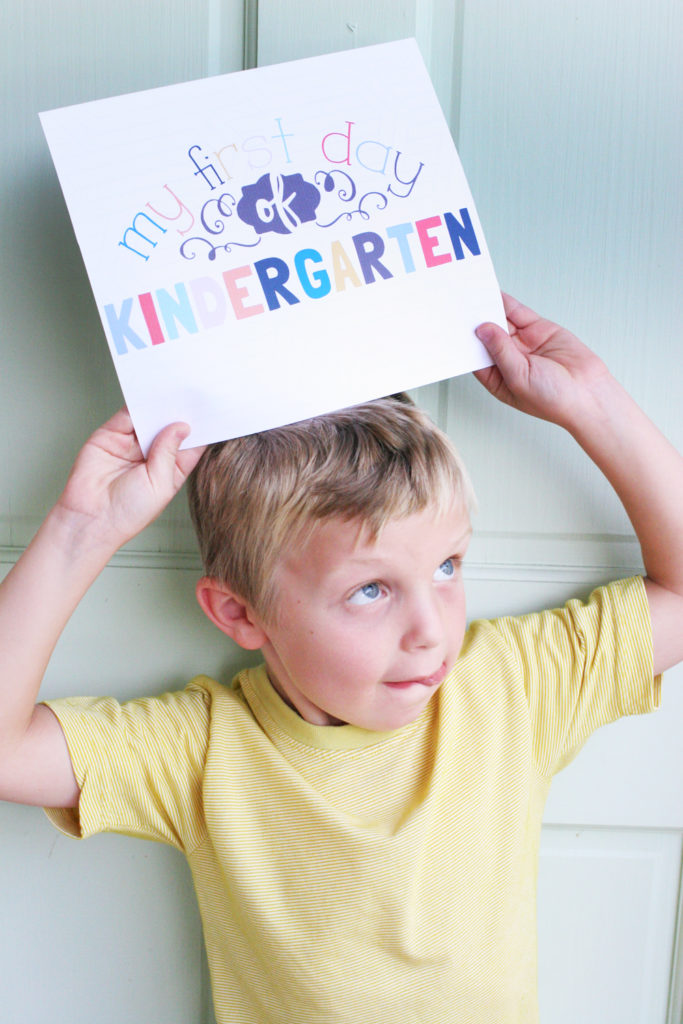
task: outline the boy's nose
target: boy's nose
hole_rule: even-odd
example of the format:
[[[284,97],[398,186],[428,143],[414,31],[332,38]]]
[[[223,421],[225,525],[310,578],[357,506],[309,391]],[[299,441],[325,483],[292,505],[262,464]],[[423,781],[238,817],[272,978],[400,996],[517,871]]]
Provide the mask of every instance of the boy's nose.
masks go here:
[[[440,642],[442,627],[440,614],[435,602],[431,597],[422,596],[411,600],[407,610],[402,639],[402,647],[406,650],[414,650],[422,648],[433,648]]]

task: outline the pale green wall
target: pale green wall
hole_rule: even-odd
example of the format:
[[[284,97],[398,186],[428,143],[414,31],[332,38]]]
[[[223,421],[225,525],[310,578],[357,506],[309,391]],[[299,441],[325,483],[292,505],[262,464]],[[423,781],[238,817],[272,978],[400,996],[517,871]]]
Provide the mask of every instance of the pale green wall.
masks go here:
[[[242,0],[115,0],[2,0],[0,7],[0,74],[2,82],[0,246],[1,371],[0,376],[0,557],[6,569],[58,493],[73,456],[88,433],[121,404],[121,396],[65,206],[37,116],[40,110],[242,68]],[[199,922],[186,866],[179,855],[158,845],[109,836],[81,846],[54,833],[40,810],[2,805],[0,809],[0,1021],[4,1024],[197,1024],[212,1019]],[[182,499],[135,546],[135,554],[120,556],[87,596],[58,647],[45,681],[45,696],[87,691],[132,694],[179,686],[201,669],[228,679],[238,659],[198,611],[193,592],[198,563]]]
[[[262,0],[259,11],[259,58],[265,62],[416,34],[457,139],[503,287],[582,332],[678,445],[683,447],[679,327],[681,118],[681,5],[670,0],[558,0],[414,1]],[[38,110],[229,70],[242,66],[242,0],[2,0],[0,7],[0,71],[3,87],[0,163],[0,294],[2,353],[0,408],[0,551],[9,565],[55,496],[81,439],[120,403],[120,395],[73,234],[37,118]],[[3,954],[0,989],[3,1024],[31,1021],[191,1024],[209,1017],[197,921],[183,863],[167,850],[122,839],[98,839],[81,847],[53,834],[38,811],[0,807],[0,913]],[[423,399],[453,434],[471,466],[481,503],[471,569],[475,612],[514,610],[567,592],[639,563],[628,523],[597,475],[559,432],[495,406],[469,378],[424,390]],[[182,501],[113,562],[87,598],[60,644],[46,681],[46,694],[114,691],[123,696],[177,685],[199,670],[227,678],[241,659],[201,617],[192,597],[197,561]]]
[[[683,6],[673,0],[597,0],[562,0],[558,2],[479,0],[465,6],[459,145],[503,288],[571,327],[603,356],[616,374],[679,448],[683,448],[680,312],[683,215],[680,186],[683,149],[681,40],[683,36]],[[524,563],[530,560],[625,566],[638,564],[637,549],[616,539],[631,533],[627,520],[606,486],[569,441],[552,428],[533,423],[489,403],[469,379],[450,386],[448,422],[472,464],[482,504],[479,526],[489,546],[483,558]],[[531,555],[525,538],[530,535],[538,555]]]

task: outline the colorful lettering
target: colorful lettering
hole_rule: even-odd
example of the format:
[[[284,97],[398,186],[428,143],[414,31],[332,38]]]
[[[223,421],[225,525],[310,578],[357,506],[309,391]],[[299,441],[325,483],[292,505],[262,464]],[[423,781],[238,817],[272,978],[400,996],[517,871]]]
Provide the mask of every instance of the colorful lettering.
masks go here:
[[[340,132],[331,132],[324,136],[321,146],[324,157],[331,163],[341,164],[345,163],[351,165],[351,131],[352,125],[356,122],[347,122],[348,129],[346,133]],[[330,156],[326,151],[325,144],[327,140],[334,137],[346,139],[346,156],[341,159],[336,159]]]
[[[215,280],[207,277],[191,280],[189,286],[195,311],[203,329],[209,329],[219,326],[225,321],[227,309],[227,301],[224,292]]]
[[[130,326],[128,322],[132,311],[133,299],[129,297],[122,302],[121,312],[117,314],[113,304],[107,304],[104,308],[115,349],[120,356],[128,353],[127,341],[136,349],[143,349],[147,347],[146,343],[140,337]]]
[[[360,287],[361,283],[360,279],[348,255],[339,241],[333,241],[331,247],[332,265],[336,291],[342,291],[346,290],[346,282],[349,281],[355,287]]]
[[[281,139],[284,149],[287,163],[291,163],[291,159],[287,145],[286,139],[294,137],[292,133],[285,133],[282,127],[281,118],[277,117],[275,119],[279,129],[279,133],[271,137],[274,139]]]
[[[373,232],[364,232],[353,236],[353,240],[363,275],[366,284],[373,283],[375,279],[375,271],[384,279],[390,278],[394,275],[379,261],[385,250],[385,246],[381,237]]]
[[[306,265],[307,261],[318,263],[323,262],[323,258],[317,250],[311,249],[303,249],[295,254],[294,263],[298,277],[306,295],[312,298],[321,298],[329,294],[331,290],[331,282],[328,274],[324,269],[316,271],[310,276]]]
[[[166,229],[157,224],[150,216],[140,211],[134,217],[131,226],[124,231],[123,240],[118,243],[119,246],[126,248],[135,253],[146,261],[149,259],[149,253],[146,254],[128,244],[127,237],[131,232],[148,243],[153,250],[158,243],[151,239],[137,228],[137,222],[139,218],[143,218],[148,221],[151,225],[159,230],[162,234],[166,234]]]
[[[233,176],[229,171],[223,160],[223,154],[226,150],[231,149],[237,154],[237,147],[234,143],[223,146],[220,150],[214,152],[214,155],[218,160],[226,175],[227,182],[228,181],[232,180]]]
[[[397,151],[394,163],[394,176],[397,182],[405,186],[409,186],[408,191],[404,193],[398,192],[389,184],[387,191],[401,198],[407,198],[411,193],[414,187],[418,177],[425,163],[421,162],[413,178],[404,181],[398,174],[398,163],[401,156],[401,152]]]
[[[300,292],[308,299],[323,299],[334,289],[338,292],[394,277],[391,266],[400,267],[405,275],[416,272],[415,254],[418,243],[427,269],[454,262],[452,252],[445,247],[449,240],[456,260],[465,259],[466,251],[475,256],[480,254],[480,246],[467,208],[461,208],[457,216],[450,212],[388,226],[382,232],[366,231],[352,235],[353,249],[347,252],[340,240],[330,241],[328,251],[306,246],[285,258],[272,256],[223,272],[220,278],[201,276],[171,287],[137,295],[139,323],[144,322],[147,333],[130,324],[137,310],[132,297],[121,301],[120,308],[110,303],[103,308],[115,352],[124,356],[132,349],[142,349],[178,339],[181,327],[189,335],[221,327],[230,313],[238,320],[301,303],[301,298],[291,288],[289,280],[300,283]],[[215,208],[223,217],[230,212],[221,206],[224,196],[206,202],[202,211]],[[252,275],[257,278],[265,303],[256,302],[249,286]],[[187,208],[169,188],[178,205],[178,213],[167,220],[177,220]],[[387,244],[393,260],[385,261]],[[131,230],[138,231],[135,221]]]
[[[473,255],[480,255],[480,249],[467,207],[459,210],[462,223],[451,213],[445,213],[444,218],[451,240],[456,259],[461,261],[465,256],[462,246],[463,242]]]
[[[172,296],[166,289],[160,289],[156,291],[156,297],[160,312],[164,322],[168,338],[175,340],[179,337],[178,322],[188,333],[196,334],[198,329],[189,299],[186,286],[182,283],[175,284],[176,296]]]
[[[415,225],[427,267],[432,267],[453,261],[449,252],[438,254],[434,252],[435,248],[439,245],[439,238],[429,234],[430,230],[438,227],[443,223],[439,215],[417,221]]]
[[[201,167],[193,155],[193,150],[199,150],[201,154],[201,146],[195,144],[188,149],[188,156],[193,164],[197,169],[193,173],[195,177],[199,175],[202,177],[212,191],[216,186],[209,178],[207,172],[211,171],[216,178],[219,185],[226,184],[212,163],[204,163]],[[200,155],[203,161],[207,160],[206,156]]]
[[[377,141],[371,140],[366,140],[358,145],[355,150],[356,160],[366,169],[376,173],[385,174],[387,164],[391,150],[391,147]],[[384,157],[380,167],[374,167],[362,160],[359,154],[362,149],[368,146],[373,146],[377,147],[384,152]]]
[[[244,300],[249,297],[248,288],[237,284],[240,279],[251,276],[252,270],[250,266],[243,266],[223,273],[223,278],[236,319],[240,320],[264,312],[264,307],[260,305],[244,306]]]
[[[265,155],[262,159],[258,160],[248,159],[248,166],[253,169],[259,169],[268,166],[272,161],[272,153],[266,142],[265,136],[254,136],[243,140],[242,147],[243,152],[249,155],[259,153],[264,153]],[[252,146],[247,145],[250,143],[260,143],[263,145]]]
[[[388,237],[397,241],[404,268],[408,273],[412,273],[416,269],[407,236],[413,233],[414,229],[412,223],[407,222],[400,224],[391,226],[385,229]]]
[[[280,308],[279,295],[289,304],[293,305],[300,301],[290,290],[285,287],[285,282],[289,279],[290,273],[289,268],[284,260],[276,257],[271,257],[256,262],[254,266],[260,281],[268,307],[271,311]]]
[[[151,293],[139,294],[138,298],[141,310],[148,329],[152,345],[156,345],[164,343],[166,339],[163,334],[154,305]]]
[[[167,184],[162,187],[169,192],[176,202],[178,206],[178,213],[174,216],[164,214],[157,210],[148,202],[146,205],[152,212],[166,220],[178,220],[184,211],[190,216],[190,224],[183,230],[178,226],[177,231],[182,235],[187,234],[192,228],[195,222],[194,216],[187,206],[183,203]]]

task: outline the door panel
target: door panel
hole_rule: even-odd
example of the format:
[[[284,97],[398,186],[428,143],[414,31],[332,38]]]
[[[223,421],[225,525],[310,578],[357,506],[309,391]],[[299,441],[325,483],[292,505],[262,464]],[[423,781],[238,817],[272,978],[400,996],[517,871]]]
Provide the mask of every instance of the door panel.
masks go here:
[[[257,60],[266,63],[416,35],[467,170],[502,284],[585,335],[677,444],[683,444],[677,322],[679,246],[683,231],[679,201],[681,63],[675,50],[683,9],[671,0],[617,2],[465,0],[364,0],[172,0],[105,4],[100,0],[5,0],[0,11],[0,70],[6,93],[0,169],[13,201],[0,206],[3,357],[0,410],[4,478],[0,496],[0,557],[9,565],[58,491],[73,454],[87,433],[120,403],[119,390],[39,123],[38,110],[240,68],[243,51],[243,10],[258,14]],[[666,675],[662,713],[619,723],[597,734],[552,787],[541,853],[539,905],[542,1024],[681,1024],[683,994],[679,889],[683,824],[683,668]],[[2,878],[0,913],[7,941],[0,990],[3,1021],[193,1024],[211,1017],[198,920],[186,867],[172,851],[122,838],[102,837],[81,846],[55,835],[37,809],[0,807]],[[523,611],[563,601],[608,578],[639,569],[639,552],[625,516],[599,476],[560,432],[495,406],[470,378],[422,389],[420,398],[451,433],[469,464],[482,505],[466,576],[471,616]],[[56,652],[45,686],[49,697],[74,692],[156,693],[202,670],[227,680],[245,659],[194,611],[192,590],[199,566],[182,498],[107,569],[76,614]],[[667,1017],[671,956],[677,957]]]

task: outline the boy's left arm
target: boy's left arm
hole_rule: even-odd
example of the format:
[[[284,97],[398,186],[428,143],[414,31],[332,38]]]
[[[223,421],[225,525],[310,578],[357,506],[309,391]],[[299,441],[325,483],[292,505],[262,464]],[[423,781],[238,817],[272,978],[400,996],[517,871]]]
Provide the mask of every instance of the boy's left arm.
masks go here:
[[[646,573],[646,586],[652,622],[655,675],[683,660],[683,458],[609,373],[604,363],[568,331],[541,317],[509,296],[503,296],[510,334],[493,324],[483,324],[476,332],[494,361],[494,366],[476,372],[477,379],[498,399],[522,411],[558,424],[568,430],[609,480],[623,504],[640,542]]]

